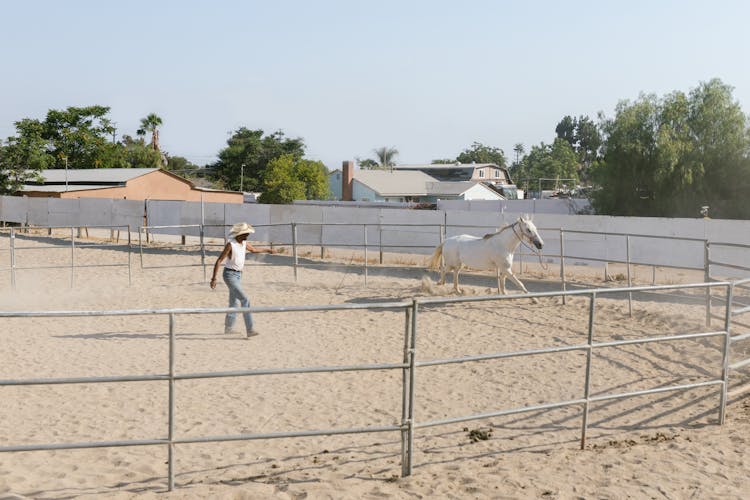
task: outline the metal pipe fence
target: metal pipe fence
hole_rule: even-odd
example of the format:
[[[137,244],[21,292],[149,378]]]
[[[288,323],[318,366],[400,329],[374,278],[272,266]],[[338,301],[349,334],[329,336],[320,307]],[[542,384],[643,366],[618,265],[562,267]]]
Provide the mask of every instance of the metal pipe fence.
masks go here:
[[[462,224],[448,224],[447,220],[440,224],[384,223],[317,223],[297,222],[256,225],[257,228],[275,228],[288,227],[288,236],[271,238],[266,244],[272,246],[291,246],[291,257],[295,280],[299,279],[299,267],[311,268],[316,266],[352,268],[353,256],[350,263],[317,263],[310,260],[300,264],[299,247],[320,247],[321,261],[324,257],[326,247],[361,249],[363,255],[361,267],[366,286],[370,264],[368,250],[372,248],[378,248],[380,265],[384,263],[383,252],[390,250],[401,251],[433,249],[445,240],[453,227],[461,230],[474,229],[492,232],[497,230],[497,226]],[[704,253],[702,266],[676,265],[670,263],[636,262],[631,258],[632,239],[647,239],[685,243],[696,243],[707,249],[708,241],[704,239],[632,233],[602,232],[539,227],[540,233],[558,233],[560,248],[559,253],[526,251],[522,244],[515,253],[519,274],[523,274],[523,262],[537,258],[541,261],[554,259],[559,260],[561,291],[567,290],[566,263],[572,259],[577,261],[601,263],[606,267],[610,263],[626,265],[627,286],[632,286],[632,267],[637,265],[652,266],[654,277],[651,284],[655,284],[656,267],[695,270],[703,270],[707,282],[708,270],[708,254]],[[566,235],[574,234],[622,238],[624,259],[608,255],[604,258],[592,255],[582,255],[567,253]],[[201,254],[201,263],[186,266],[203,266],[204,282],[207,276],[206,249],[210,246],[203,237],[208,227],[231,227],[231,225],[197,225],[143,226],[139,234],[139,245],[141,252],[141,268],[149,268],[143,262],[143,243],[140,234],[155,229],[201,228],[199,247]],[[413,237],[398,243],[384,243],[384,231],[397,231],[399,227],[412,236],[415,228],[427,229],[423,233],[434,237],[434,244],[415,244]],[[324,228],[352,228],[347,241],[324,241]],[[311,227],[319,227],[318,241],[307,242],[299,238],[298,230]],[[378,235],[373,244],[369,239],[372,234]],[[632,311],[632,299],[628,306]],[[363,230],[357,235],[360,226]]]
[[[413,470],[416,431],[420,429],[513,414],[573,406],[581,407],[582,417],[580,447],[586,446],[589,406],[594,403],[713,386],[719,386],[718,423],[723,423],[727,401],[727,388],[730,370],[737,366],[729,363],[731,300],[734,284],[729,282],[580,290],[537,293],[512,296],[499,295],[443,298],[415,298],[403,301],[365,304],[346,304],[315,306],[274,306],[239,308],[200,308],[91,311],[0,311],[0,318],[84,317],[159,315],[168,317],[169,353],[167,370],[161,374],[94,377],[74,377],[35,379],[0,380],[0,386],[19,386],[124,382],[169,382],[166,436],[145,439],[37,444],[0,445],[0,453],[9,452],[159,445],[166,446],[168,458],[167,490],[174,489],[176,444],[255,440],[329,435],[398,432],[401,437],[401,467],[403,476],[409,476]],[[390,425],[373,425],[365,427],[318,429],[310,430],[186,437],[176,435],[174,423],[176,418],[175,395],[178,381],[215,378],[310,373],[366,371],[370,370],[401,370],[401,419]],[[388,310],[404,314],[403,343],[403,359],[399,362],[372,364],[298,367],[191,373],[177,373],[174,361],[176,343],[175,316],[183,314],[220,314],[229,312],[284,313],[344,310]],[[450,304],[526,299],[561,296],[589,297],[587,341],[574,345],[469,355],[445,359],[418,359],[417,344],[421,311],[426,308],[434,309]],[[414,410],[418,395],[416,374],[418,370],[426,367],[562,353],[581,350],[587,357],[580,398],[465,415],[445,419],[416,422]],[[597,297],[617,293],[660,292],[678,289],[702,289],[725,289],[726,299],[725,327],[720,330],[657,336],[603,342],[596,341],[595,320]],[[592,395],[590,391],[593,367],[592,359],[599,350],[622,346],[701,339],[710,337],[723,337],[721,377],[691,383],[653,387],[643,390]]]
[[[127,267],[128,275],[128,284],[132,284],[132,276],[131,241],[130,226],[125,225],[103,226],[86,226],[87,229],[109,229],[111,234],[118,231],[118,240],[120,230],[124,230],[127,235],[127,243],[91,243],[81,238],[76,236],[76,231],[81,229],[75,226],[51,226],[27,228],[20,228],[12,227],[0,228],[0,234],[7,233],[9,241],[8,249],[9,255],[9,267],[0,269],[0,271],[10,271],[11,289],[16,289],[18,279],[17,275],[19,271],[54,269],[70,269],[70,288],[75,287],[76,269],[108,267]],[[18,251],[33,251],[48,250],[52,248],[63,249],[68,245],[47,246],[33,245],[19,246],[16,241],[34,238],[53,238],[52,230],[69,230],[70,250],[70,259],[68,264],[23,266],[18,265]],[[98,264],[81,264],[76,261],[76,251],[87,248],[95,248],[99,249],[112,248],[125,248],[127,252],[127,263]],[[38,232],[47,231],[48,235],[29,236],[30,232]]]

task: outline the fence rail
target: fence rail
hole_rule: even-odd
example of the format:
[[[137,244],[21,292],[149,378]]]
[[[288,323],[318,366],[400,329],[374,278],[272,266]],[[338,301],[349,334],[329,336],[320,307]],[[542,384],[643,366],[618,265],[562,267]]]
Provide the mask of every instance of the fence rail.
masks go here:
[[[22,271],[42,269],[70,269],[70,287],[74,288],[76,269],[107,267],[127,267],[128,273],[128,284],[132,284],[131,241],[130,226],[125,225],[103,226],[87,226],[87,229],[108,229],[112,232],[123,230],[127,233],[127,243],[119,244],[105,244],[77,243],[76,234],[81,228],[74,226],[51,226],[28,228],[18,228],[12,227],[0,228],[0,234],[7,233],[9,238],[9,245],[8,249],[10,261],[9,267],[0,269],[0,271],[10,271],[11,288],[16,290],[17,282],[17,272]],[[69,230],[70,236],[70,260],[68,265],[49,265],[17,266],[17,253],[21,250],[27,251],[48,249],[51,247],[33,246],[18,246],[15,241],[26,236],[28,232],[46,230],[50,236],[55,229]],[[81,264],[76,262],[76,249],[93,248],[123,248],[127,248],[127,263],[101,264]],[[66,247],[57,247],[61,249]]]
[[[695,284],[547,292],[512,296],[496,295],[460,298],[414,298],[410,300],[369,304],[341,304],[335,305],[232,308],[198,308],[95,311],[0,311],[0,318],[18,318],[155,315],[168,317],[169,362],[166,372],[161,374],[99,377],[73,377],[38,379],[0,380],[0,386],[104,383],[109,382],[169,382],[167,437],[134,440],[8,445],[0,446],[0,452],[7,452],[157,445],[166,446],[168,458],[167,489],[174,490],[174,463],[175,445],[184,444],[365,433],[397,432],[401,434],[401,467],[403,476],[411,475],[413,468],[415,430],[425,428],[518,413],[580,405],[582,414],[580,447],[586,447],[589,406],[597,402],[715,386],[719,386],[718,423],[724,423],[729,374],[734,365],[729,363],[731,304],[734,284],[729,281]],[[265,433],[185,437],[177,436],[174,425],[176,417],[175,398],[176,382],[184,380],[308,373],[364,371],[365,370],[402,370],[401,392],[402,410],[400,421],[387,425]],[[399,363],[298,367],[193,373],[178,373],[175,369],[175,348],[177,337],[175,317],[182,314],[220,314],[229,312],[290,313],[305,311],[340,311],[344,310],[386,310],[404,314],[403,343],[403,360]],[[587,342],[569,346],[557,346],[519,351],[468,355],[456,358],[417,360],[417,344],[420,310],[443,307],[448,304],[525,299],[559,296],[580,296],[589,298]],[[413,412],[418,394],[416,383],[418,370],[426,367],[567,352],[576,350],[586,352],[585,376],[580,398],[461,416],[447,419],[417,422]],[[608,294],[703,288],[725,290],[725,322],[723,330],[603,342],[596,342],[594,325],[597,297]],[[682,341],[709,337],[722,337],[721,377],[694,383],[654,387],[638,391],[592,395],[590,389],[593,369],[592,360],[598,350],[627,345]]]

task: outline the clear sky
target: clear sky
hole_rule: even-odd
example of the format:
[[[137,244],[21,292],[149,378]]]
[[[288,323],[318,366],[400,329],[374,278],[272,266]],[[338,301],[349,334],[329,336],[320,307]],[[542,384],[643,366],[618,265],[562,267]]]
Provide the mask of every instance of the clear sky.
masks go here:
[[[502,148],[510,160],[514,143],[529,145],[552,141],[556,123],[565,115],[612,115],[618,100],[637,98],[640,92],[663,94],[676,90],[686,91],[716,76],[735,88],[734,95],[746,113],[750,112],[750,2],[741,0],[515,1],[302,0],[298,1],[26,1],[3,2],[0,9],[0,138],[14,134],[13,122],[25,117],[43,119],[48,109],[99,104],[109,106],[119,134],[134,134],[140,119],[152,111],[162,117],[161,146],[171,154],[184,156],[201,165],[213,160],[233,129],[243,126],[271,131],[281,128],[287,135],[305,138],[309,158],[322,160],[330,168],[337,168],[342,160],[372,156],[372,149],[385,145],[399,149],[399,163],[424,163],[436,158],[453,157],[475,141]]]

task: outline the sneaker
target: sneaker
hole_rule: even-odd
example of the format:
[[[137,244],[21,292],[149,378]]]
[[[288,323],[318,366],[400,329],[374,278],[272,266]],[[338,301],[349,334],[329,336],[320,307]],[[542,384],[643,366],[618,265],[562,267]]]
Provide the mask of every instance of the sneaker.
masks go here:
[[[255,330],[251,330],[247,332],[247,338],[254,337],[259,335],[261,334],[257,331]]]

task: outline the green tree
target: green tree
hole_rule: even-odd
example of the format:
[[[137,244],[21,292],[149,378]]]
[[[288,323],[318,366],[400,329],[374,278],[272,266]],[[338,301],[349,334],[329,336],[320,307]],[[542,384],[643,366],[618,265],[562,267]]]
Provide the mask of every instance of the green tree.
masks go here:
[[[243,176],[243,191],[255,191],[260,190],[264,174],[269,162],[283,155],[290,155],[297,160],[304,156],[305,145],[302,138],[287,138],[281,130],[265,135],[262,129],[252,130],[242,127],[233,133],[227,142],[227,147],[219,152],[219,159],[211,166],[218,181],[228,189],[240,190],[240,177]]]
[[[597,124],[587,116],[582,115],[576,120],[575,139],[575,149],[580,161],[582,165],[582,170],[585,175],[593,162],[597,160],[599,156],[599,152],[602,145],[602,138]]]
[[[378,162],[372,159],[366,158],[367,159],[362,159],[358,157],[354,157],[356,162],[361,169],[375,169],[379,168]]]
[[[522,161],[522,171],[526,179],[531,181],[530,187],[534,188],[534,181],[541,178],[548,179],[573,179],[573,181],[563,181],[567,183],[577,183],[578,179],[577,174],[578,161],[575,152],[568,142],[564,139],[557,137],[552,144],[541,143],[537,146],[532,146],[530,152]]]
[[[46,147],[55,159],[55,164],[50,168],[64,168],[67,157],[67,168],[93,168],[110,166],[106,162],[112,158],[112,151],[109,140],[115,129],[108,117],[110,107],[100,106],[89,106],[87,107],[69,107],[64,110],[49,110],[42,125],[43,129],[42,136],[48,143]]]
[[[571,147],[575,148],[576,144],[576,138],[575,140],[576,130],[576,120],[567,114],[557,125],[555,129],[556,135],[557,137],[566,141]]]
[[[456,163],[456,159],[442,158],[444,159],[433,159],[430,164],[454,164]]]
[[[121,166],[124,168],[161,168],[162,164],[162,154],[145,143],[144,137],[133,138],[131,135],[124,135],[119,149],[121,160]]]
[[[171,156],[167,155],[167,160],[166,169],[178,175],[185,176],[192,176],[196,174],[199,169],[199,166],[194,164],[187,159],[181,156]]]
[[[502,149],[495,147],[491,147],[475,141],[470,147],[466,149],[457,156],[456,160],[461,163],[492,163],[502,167],[507,167],[505,155]]]
[[[517,178],[521,171],[521,163],[525,153],[525,147],[523,143],[515,143],[513,150],[515,154],[515,159],[511,167],[512,175]]]
[[[633,103],[625,101],[618,104],[614,118],[605,120],[602,125],[605,136],[603,164],[593,171],[598,188],[593,195],[594,206],[599,213],[620,215],[697,216],[702,205],[710,205],[713,216],[730,217],[748,217],[750,213],[746,200],[750,193],[750,137],[746,117],[732,95],[732,89],[717,79],[699,85],[689,93],[674,92],[662,98],[651,95],[642,95]]]
[[[286,154],[271,160],[268,164],[263,177],[262,193],[259,199],[260,203],[268,203],[277,204],[290,203],[295,200],[316,199],[327,199],[329,192],[327,168],[320,162],[297,158],[291,154]]]
[[[0,141],[0,194],[12,194],[18,191],[25,183],[40,180],[40,174],[41,170],[48,168],[54,163],[54,157],[46,151],[47,142],[43,137],[43,127],[40,121],[25,119],[15,123],[17,132],[16,136],[10,137],[6,140],[4,145]]]

